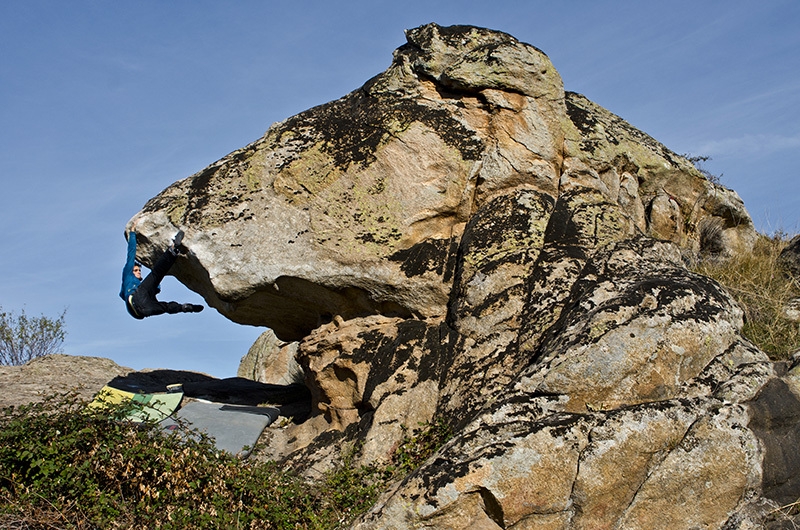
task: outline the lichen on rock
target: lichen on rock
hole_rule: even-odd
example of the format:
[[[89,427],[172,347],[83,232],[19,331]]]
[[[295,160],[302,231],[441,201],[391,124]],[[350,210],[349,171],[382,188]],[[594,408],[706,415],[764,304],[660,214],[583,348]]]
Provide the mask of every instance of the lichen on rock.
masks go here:
[[[800,493],[798,483],[763,466],[781,461],[797,470],[785,449],[798,432],[774,427],[767,418],[795,418],[800,412],[796,382],[741,336],[742,312],[718,283],[685,269],[684,258],[701,253],[727,256],[751,248],[756,233],[737,194],[707,180],[690,162],[587,98],[564,90],[561,78],[545,53],[506,34],[482,28],[430,24],[408,31],[389,68],[349,94],[271,126],[263,137],[165,190],[136,215],[142,236],[141,258],[149,264],[179,226],[191,253],[179,260],[172,272],[228,319],[272,329],[269,348],[284,374],[287,351],[296,357],[312,396],[313,414],[304,424],[288,427],[286,450],[275,456],[309,474],[319,473],[352,447],[359,463],[387,463],[407,429],[444,417],[455,436],[418,470],[388,490],[357,528],[750,528],[763,522],[774,505]],[[775,396],[783,396],[788,409],[779,409]]]

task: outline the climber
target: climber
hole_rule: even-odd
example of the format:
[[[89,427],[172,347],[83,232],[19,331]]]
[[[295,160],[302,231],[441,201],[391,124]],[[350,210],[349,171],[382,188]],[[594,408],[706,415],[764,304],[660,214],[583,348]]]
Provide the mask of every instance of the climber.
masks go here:
[[[203,310],[204,306],[187,303],[183,304],[176,302],[161,302],[155,297],[160,291],[160,283],[173,265],[179,254],[185,253],[185,247],[180,246],[184,233],[180,229],[175,236],[171,245],[157,261],[150,274],[142,281],[141,266],[135,259],[136,251],[135,223],[128,237],[127,259],[122,274],[122,287],[119,295],[126,302],[126,308],[130,315],[137,319],[166,313],[173,314],[185,312],[199,312]]]

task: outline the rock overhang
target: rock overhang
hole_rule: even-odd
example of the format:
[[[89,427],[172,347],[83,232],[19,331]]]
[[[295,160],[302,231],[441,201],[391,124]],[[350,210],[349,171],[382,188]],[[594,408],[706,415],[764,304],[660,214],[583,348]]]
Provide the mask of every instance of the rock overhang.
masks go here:
[[[742,205],[733,213],[707,197],[720,195],[688,163],[648,136],[584,98],[564,91],[560,76],[543,52],[506,34],[482,28],[431,24],[406,31],[408,43],[395,50],[393,65],[354,92],[273,125],[263,137],[163,191],[148,202],[138,215],[144,262],[152,259],[180,227],[193,254],[176,265],[174,275],[234,322],[271,327],[282,338],[297,339],[338,315],[345,319],[377,314],[423,318],[446,314],[457,269],[462,232],[477,211],[497,197],[529,187],[558,204],[576,203],[563,194],[576,186],[593,188],[604,197],[586,215],[615,210],[623,233],[653,233],[696,251],[700,238],[692,232],[703,218],[726,212],[724,242],[735,243],[748,237],[730,237],[732,232],[746,232],[748,217]],[[558,208],[535,221],[556,234],[582,213]],[[653,208],[660,190],[681,202]]]

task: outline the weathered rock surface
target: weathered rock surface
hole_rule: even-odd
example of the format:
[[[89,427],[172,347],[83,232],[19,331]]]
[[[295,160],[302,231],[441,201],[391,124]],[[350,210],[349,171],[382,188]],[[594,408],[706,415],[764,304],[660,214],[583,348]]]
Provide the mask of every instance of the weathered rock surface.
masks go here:
[[[89,400],[107,383],[115,377],[127,375],[134,370],[119,365],[109,359],[95,357],[55,354],[35,359],[22,366],[0,366],[0,408],[20,405],[40,401],[49,396],[70,392],[75,392],[78,397]]]
[[[784,267],[796,278],[800,278],[800,235],[793,237],[781,253],[780,260]]]
[[[349,95],[273,125],[261,139],[164,190],[137,214],[142,259],[148,264],[180,226],[192,254],[178,261],[173,273],[228,319],[274,330],[257,349],[267,359],[281,359],[269,370],[246,366],[247,375],[264,381],[287,374],[289,351],[297,358],[312,399],[312,417],[275,435],[273,455],[311,474],[324,470],[331,459],[355,446],[362,462],[387,462],[407,428],[443,417],[457,434],[417,471],[387,492],[358,528],[759,528],[777,508],[800,498],[795,448],[800,439],[800,367],[776,363],[741,337],[742,312],[718,283],[686,270],[682,257],[703,252],[724,255],[749,250],[757,234],[738,195],[709,181],[686,160],[582,96],[564,91],[559,75],[544,53],[505,34],[472,27],[429,25],[410,30],[389,68]]]
[[[138,216],[142,259],[150,264],[180,225],[193,255],[177,264],[175,275],[225,316],[239,323],[269,326],[282,340],[299,339],[337,315],[347,319],[374,314],[423,318],[444,314],[451,293],[455,261],[464,228],[483,209],[492,209],[515,193],[535,193],[542,205],[531,220],[544,230],[556,201],[577,200],[582,204],[558,215],[597,217],[603,221],[589,237],[601,243],[642,233],[674,241],[685,248],[699,249],[701,225],[718,222],[725,250],[745,246],[753,236],[752,222],[736,194],[706,180],[691,164],[619,118],[577,94],[564,92],[560,76],[544,53],[505,34],[480,29],[429,25],[407,32],[408,43],[396,51],[393,66],[344,98],[312,109],[271,127],[264,137],[170,187],[146,204]],[[541,232],[491,248],[475,248],[474,260],[505,252],[535,252]]]
[[[297,342],[284,342],[277,338],[272,330],[268,330],[261,334],[245,356],[241,360],[236,376],[259,382],[276,385],[283,385],[304,384],[304,372],[296,360]]]

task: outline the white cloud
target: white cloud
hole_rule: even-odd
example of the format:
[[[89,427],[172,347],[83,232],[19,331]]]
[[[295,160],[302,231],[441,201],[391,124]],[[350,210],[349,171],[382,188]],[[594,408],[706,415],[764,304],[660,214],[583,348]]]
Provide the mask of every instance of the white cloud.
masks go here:
[[[782,151],[800,148],[800,133],[791,136],[768,134],[745,135],[738,137],[710,141],[701,146],[697,151],[710,156],[770,155]]]

